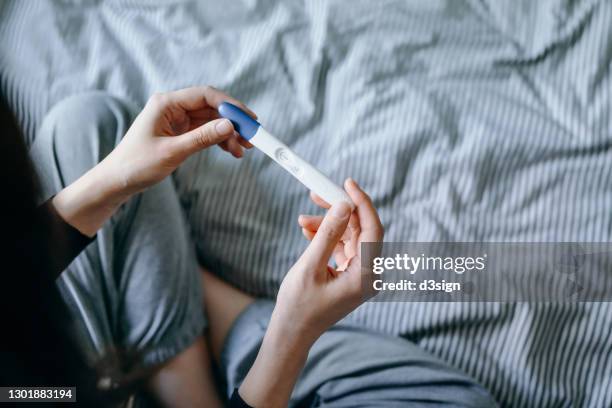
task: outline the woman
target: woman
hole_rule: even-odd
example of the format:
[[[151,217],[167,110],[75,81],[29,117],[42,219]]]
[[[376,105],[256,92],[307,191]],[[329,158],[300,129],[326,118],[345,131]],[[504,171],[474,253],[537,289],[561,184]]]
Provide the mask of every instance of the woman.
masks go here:
[[[136,119],[125,136],[113,147],[111,138],[93,137],[89,140],[70,140],[72,144],[88,143],[107,144],[107,153],[100,163],[87,170],[88,163],[84,160],[83,166],[63,166],[59,163],[54,175],[47,167],[46,154],[57,154],[62,143],[56,139],[57,127],[65,124],[54,123],[50,132],[45,124],[31,153],[48,185],[54,185],[54,181],[66,184],[39,209],[35,209],[36,190],[35,177],[28,167],[28,161],[16,126],[3,108],[3,125],[8,134],[4,137],[3,162],[11,165],[1,173],[9,180],[3,185],[10,187],[12,200],[4,202],[5,211],[15,222],[9,228],[15,235],[30,225],[16,242],[17,249],[27,248],[27,254],[19,253],[12,265],[27,265],[26,259],[40,259],[17,276],[26,280],[18,286],[20,297],[40,288],[30,283],[42,277],[46,287],[35,298],[48,302],[52,299],[53,309],[61,310],[50,283],[94,238],[100,229],[135,195],[160,182],[191,154],[214,145],[219,145],[236,157],[242,157],[242,148],[251,146],[235,133],[231,122],[217,117],[216,108],[223,100],[245,106],[211,87],[197,87],[153,96]],[[277,316],[272,333],[282,333],[286,340],[292,335],[300,334],[300,340],[312,341],[327,325],[323,323],[310,328],[311,315],[299,314],[304,319],[296,320],[294,289],[300,274],[313,272],[327,260],[348,223],[350,209],[347,204],[334,209],[322,228],[328,229],[295,266],[301,270],[289,274],[287,282],[280,298],[287,316]],[[25,382],[34,385],[48,384],[49,378],[67,376],[75,382],[87,365],[76,358],[71,367],[64,371],[59,364],[49,373],[43,373],[41,378],[33,374],[46,368],[43,361],[35,361],[21,379],[5,371],[5,381],[16,381],[21,386],[30,374],[33,379]],[[336,297],[329,299],[330,305],[344,299],[346,304],[336,314],[338,318],[359,302],[353,290],[360,289],[357,281],[338,279],[338,284],[329,287],[332,292],[314,291],[312,295]],[[366,233],[373,239],[381,239],[383,229],[370,205],[367,217],[374,230]],[[64,327],[54,327],[52,315],[44,332],[53,332],[50,341],[64,337]],[[40,320],[37,307],[27,312],[21,309],[23,319],[15,319],[23,325],[27,319]],[[94,112],[100,105],[99,96],[78,102]],[[171,403],[176,390],[165,391],[160,387],[159,398]],[[260,381],[268,368],[259,369],[255,366],[253,378]],[[59,361],[74,355],[68,348],[59,352]],[[87,148],[72,153],[70,160],[89,154]],[[27,357],[44,343],[22,350]],[[60,287],[68,292],[79,290],[69,283]],[[38,242],[35,235],[47,224],[47,230]],[[112,388],[112,384],[98,380],[98,388]],[[353,186],[356,201],[364,194]],[[156,375],[167,380],[168,376],[162,368]],[[97,156],[104,155],[104,148],[98,147]],[[10,353],[10,347],[4,347],[6,358]],[[91,383],[87,387],[89,393],[95,392]],[[76,129],[62,129],[67,133],[74,133]],[[294,366],[295,375],[286,378],[297,377],[298,366]],[[331,315],[327,320],[331,323],[337,319]],[[90,395],[78,393],[80,400]],[[195,388],[211,382],[201,381]],[[285,390],[288,396],[292,379]],[[22,177],[13,177],[15,169]],[[39,269],[48,269],[44,276]],[[207,374],[201,373],[198,377],[207,378]],[[111,347],[101,349],[112,353]],[[359,278],[357,270],[352,279]],[[125,377],[116,379],[125,383]],[[212,389],[203,389],[210,395]]]
[[[42,192],[38,191],[26,152],[12,117],[2,108],[3,137],[1,175],[7,199],[3,201],[5,236],[12,238],[6,247],[3,297],[6,325],[14,330],[2,340],[2,385],[77,385],[78,401],[87,406],[106,406],[122,400],[139,385],[163,406],[220,406],[210,368],[210,360],[202,331],[207,324],[203,310],[201,278],[181,214],[179,200],[168,177],[189,155],[216,144],[239,158],[250,145],[236,134],[230,121],[219,118],[215,107],[226,100],[247,109],[245,105],[210,87],[195,87],[153,96],[138,116],[135,108],[103,93],[91,93],[64,100],[47,115],[30,153],[42,179]],[[311,244],[285,277],[275,302],[253,300],[204,271],[203,287],[209,322],[208,338],[233,394],[230,403],[236,406],[286,406],[304,364],[308,361],[291,404],[358,406],[380,401],[403,407],[408,402],[455,403],[474,406],[490,406],[493,402],[479,385],[405,341],[339,325],[329,332],[325,331],[371,295],[369,259],[361,259],[360,242],[380,242],[384,232],[369,197],[350,179],[344,186],[357,208],[354,214],[345,202],[331,207],[325,217],[301,217],[299,223]],[[326,265],[332,255],[342,271]],[[47,199],[40,208],[35,202],[39,195]],[[53,289],[56,278],[62,301]],[[315,203],[328,207],[315,195]]]

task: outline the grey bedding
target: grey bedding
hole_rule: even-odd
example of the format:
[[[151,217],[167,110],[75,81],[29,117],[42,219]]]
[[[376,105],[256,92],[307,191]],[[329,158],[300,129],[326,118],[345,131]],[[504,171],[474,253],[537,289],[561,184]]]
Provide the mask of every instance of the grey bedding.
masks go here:
[[[384,221],[387,241],[477,240],[498,241],[610,241],[612,237],[612,82],[612,1],[541,1],[335,1],[279,2],[255,0],[208,2],[118,0],[105,2],[39,1],[3,1],[0,5],[0,87],[18,114],[30,143],[42,116],[58,100],[86,89],[103,89],[143,105],[151,92],[198,84],[212,84],[247,102],[259,115],[264,125],[338,182],[351,175],[371,193]],[[367,303],[348,318],[365,327],[406,337],[464,370],[488,387],[504,406],[612,406],[612,308],[609,304]],[[254,294],[272,296],[284,274],[306,245],[295,223],[298,213],[316,211],[303,188],[259,152],[251,152],[240,162],[214,149],[192,159],[175,175],[201,261],[229,281]]]

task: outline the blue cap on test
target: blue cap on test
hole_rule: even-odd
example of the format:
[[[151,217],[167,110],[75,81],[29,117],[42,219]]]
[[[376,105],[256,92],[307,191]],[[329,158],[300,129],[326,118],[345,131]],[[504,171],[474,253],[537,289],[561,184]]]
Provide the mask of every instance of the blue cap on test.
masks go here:
[[[219,114],[223,117],[229,119],[232,123],[235,129],[244,139],[248,140],[253,137],[261,125],[240,108],[228,102],[224,102],[219,105],[218,110]]]

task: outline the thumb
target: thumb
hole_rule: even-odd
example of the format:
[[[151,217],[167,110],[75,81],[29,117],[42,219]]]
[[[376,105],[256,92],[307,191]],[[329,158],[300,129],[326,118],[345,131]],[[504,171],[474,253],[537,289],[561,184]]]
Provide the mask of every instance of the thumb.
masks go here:
[[[326,265],[336,246],[342,237],[347,227],[350,218],[351,208],[349,204],[345,202],[338,202],[333,205],[325,216],[314,237],[304,253],[303,258],[312,265],[322,266]]]
[[[220,143],[229,138],[234,132],[234,128],[231,122],[226,119],[217,119],[206,123],[188,132],[173,138],[173,142],[179,152],[187,156],[206,148]]]

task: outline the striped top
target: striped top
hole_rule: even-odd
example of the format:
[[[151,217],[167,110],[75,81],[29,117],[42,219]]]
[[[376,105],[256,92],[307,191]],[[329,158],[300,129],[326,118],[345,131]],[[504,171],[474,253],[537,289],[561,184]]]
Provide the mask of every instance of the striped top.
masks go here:
[[[17,113],[31,143],[45,111],[62,98],[87,89],[103,89],[143,105],[150,93],[197,84],[212,84],[247,102],[258,114],[263,125],[337,182],[352,176],[371,194],[384,222],[387,241],[417,241],[608,242],[612,234],[612,2],[606,0],[564,1],[399,1],[383,0],[254,2],[176,2],[124,0],[76,6],[67,2],[6,1],[0,3],[0,87]],[[527,407],[612,407],[612,306],[607,303],[518,303],[367,303],[348,317],[362,326],[408,338],[474,377],[488,387],[501,405]],[[190,159],[175,176],[202,264],[251,294],[273,296],[283,276],[306,246],[296,225],[297,214],[316,211],[299,183],[259,152],[251,151],[241,162],[212,149]]]

